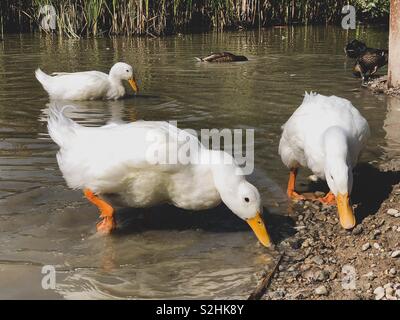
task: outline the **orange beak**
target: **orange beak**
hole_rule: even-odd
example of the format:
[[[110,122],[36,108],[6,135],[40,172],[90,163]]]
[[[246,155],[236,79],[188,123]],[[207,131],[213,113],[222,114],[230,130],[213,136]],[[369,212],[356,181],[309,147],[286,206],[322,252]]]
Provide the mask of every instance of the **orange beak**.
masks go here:
[[[344,229],[350,229],[354,227],[356,223],[355,216],[352,208],[350,205],[349,197],[348,193],[342,194],[338,193],[336,197],[338,213],[340,222],[340,223]]]
[[[136,81],[133,77],[132,79],[129,79],[128,81],[130,85],[134,91],[135,93],[139,91],[139,89]]]
[[[262,218],[260,212],[257,212],[255,217],[246,220],[247,222],[250,226],[260,242],[266,247],[270,247],[272,243]]]

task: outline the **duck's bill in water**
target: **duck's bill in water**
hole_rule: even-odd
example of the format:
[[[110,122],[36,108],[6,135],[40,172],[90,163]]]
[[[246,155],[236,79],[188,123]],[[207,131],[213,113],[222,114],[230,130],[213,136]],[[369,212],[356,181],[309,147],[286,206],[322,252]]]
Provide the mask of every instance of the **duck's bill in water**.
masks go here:
[[[348,229],[350,229],[354,227],[356,223],[355,216],[352,208],[350,205],[349,197],[348,193],[342,194],[338,193],[336,197],[338,213],[340,222],[343,228]]]
[[[264,223],[260,213],[258,211],[256,215],[254,218],[251,218],[246,220],[261,243],[262,244],[267,247],[270,247],[272,244],[271,240]]]
[[[135,93],[139,91],[139,89],[136,81],[133,77],[132,79],[129,79],[128,81],[130,85],[134,91]]]

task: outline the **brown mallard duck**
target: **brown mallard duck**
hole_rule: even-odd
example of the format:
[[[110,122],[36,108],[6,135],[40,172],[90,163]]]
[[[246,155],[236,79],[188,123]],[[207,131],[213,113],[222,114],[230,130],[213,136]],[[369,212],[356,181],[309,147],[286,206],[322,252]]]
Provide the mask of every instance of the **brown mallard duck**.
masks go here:
[[[235,55],[229,52],[223,52],[221,53],[212,53],[211,55],[201,58],[196,57],[197,60],[201,62],[212,62],[216,63],[231,62],[248,61],[247,57],[239,55]]]
[[[348,43],[344,49],[345,52],[348,57],[354,59],[358,57],[362,54],[367,50],[367,48],[366,44],[356,39],[355,39]]]
[[[365,81],[372,75],[376,73],[378,69],[388,63],[388,50],[376,49],[371,48],[367,48],[365,52],[357,58],[353,70],[353,75],[361,77],[363,86],[365,85]]]

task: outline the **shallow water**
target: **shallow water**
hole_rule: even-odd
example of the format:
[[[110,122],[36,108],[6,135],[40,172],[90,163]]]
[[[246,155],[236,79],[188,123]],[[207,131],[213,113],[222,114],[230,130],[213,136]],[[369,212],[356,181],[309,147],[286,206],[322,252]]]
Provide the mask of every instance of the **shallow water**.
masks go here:
[[[370,123],[372,136],[362,160],[371,162],[400,156],[399,137],[396,129],[400,121],[400,103],[397,99],[374,95],[360,87],[360,81],[351,76],[352,61],[344,58],[343,45],[356,34],[331,27],[272,28],[264,31],[178,36],[159,39],[127,38],[81,40],[64,40],[26,35],[8,36],[0,47],[0,298],[246,298],[257,282],[256,273],[271,262],[272,253],[256,245],[256,239],[245,223],[234,216],[223,206],[204,212],[186,212],[170,207],[134,210],[124,209],[118,211],[119,232],[106,239],[95,235],[95,225],[98,215],[96,209],[85,201],[80,192],[68,190],[58,169],[55,157],[57,149],[47,135],[46,120],[48,97],[34,77],[33,72],[39,66],[47,72],[95,69],[106,71],[115,61],[125,61],[134,65],[141,90],[138,96],[115,102],[95,102],[73,103],[77,108],[71,115],[82,124],[99,126],[110,120],[177,120],[179,128],[255,128],[255,171],[251,179],[261,191],[266,211],[266,222],[278,241],[290,234],[290,221],[285,193],[287,173],[277,153],[280,127],[301,102],[304,91],[312,90],[328,95],[333,94],[350,99]],[[244,63],[214,65],[197,63],[193,57],[226,50],[249,56],[249,61]],[[373,47],[387,47],[387,32],[378,28],[357,29],[357,35]],[[57,272],[56,290],[42,290],[42,265],[55,265]]]

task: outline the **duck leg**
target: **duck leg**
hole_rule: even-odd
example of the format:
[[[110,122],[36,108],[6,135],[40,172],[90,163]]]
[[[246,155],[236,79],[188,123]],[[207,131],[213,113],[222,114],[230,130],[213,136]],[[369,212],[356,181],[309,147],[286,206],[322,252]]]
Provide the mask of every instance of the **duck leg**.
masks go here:
[[[377,71],[378,70],[378,66],[375,66],[371,72],[370,71],[370,75],[374,75]]]
[[[100,211],[100,217],[103,220],[96,224],[98,233],[109,234],[116,228],[116,223],[114,215],[114,210],[112,206],[97,196],[89,189],[84,189],[84,194],[87,199],[92,203],[97,206]]]
[[[305,200],[305,197],[302,195],[298,194],[295,190],[295,185],[297,173],[298,168],[293,168],[295,169],[290,169],[289,178],[287,189],[287,194],[289,197],[290,198],[296,200]]]
[[[336,199],[334,194],[330,191],[323,197],[318,199],[318,200],[324,204],[329,205],[335,205],[336,203]]]

